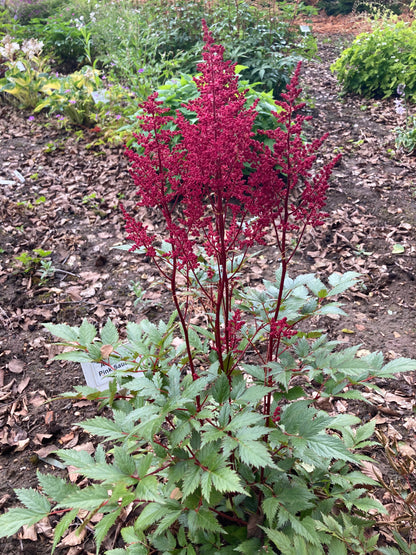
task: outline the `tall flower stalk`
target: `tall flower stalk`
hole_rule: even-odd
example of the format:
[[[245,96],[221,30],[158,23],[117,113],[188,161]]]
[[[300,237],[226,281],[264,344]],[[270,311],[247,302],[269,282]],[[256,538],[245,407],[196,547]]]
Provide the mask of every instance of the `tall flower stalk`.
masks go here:
[[[150,234],[144,225],[125,212],[127,230],[134,249],[141,248],[152,258],[161,274],[168,282],[181,325],[188,355],[188,363],[194,380],[199,379],[189,336],[192,327],[190,321],[198,304],[206,316],[219,366],[229,379],[248,348],[255,347],[256,339],[266,331],[268,335],[266,355],[260,355],[265,366],[265,385],[272,386],[274,380],[268,375],[267,364],[279,359],[282,339],[291,337],[295,332],[285,318],[280,318],[279,314],[283,301],[283,289],[288,267],[308,226],[321,226],[329,177],[338,157],[317,172],[312,171],[317,152],[326,136],[307,144],[302,137],[302,125],[308,118],[300,113],[305,104],[297,102],[301,91],[299,85],[300,63],[280,103],[282,110],[275,114],[278,125],[276,129],[262,131],[266,138],[265,142],[256,141],[252,130],[256,112],[256,104],[246,109],[244,93],[238,92],[238,80],[232,63],[224,60],[222,46],[215,44],[204,21],[205,45],[202,62],[198,67],[200,74],[195,80],[200,95],[184,106],[197,117],[191,121],[180,111],[170,117],[155,93],[142,106],[145,115],[141,135],[135,135],[141,151],[126,151],[132,163],[131,171],[140,198],[138,205],[161,210],[165,226],[160,236]],[[279,294],[258,333],[248,339],[244,334],[246,323],[236,293],[242,284],[241,271],[253,246],[265,244],[265,236],[271,229],[274,234],[275,244],[280,255],[282,273]],[[264,407],[265,414],[270,415],[270,396]]]

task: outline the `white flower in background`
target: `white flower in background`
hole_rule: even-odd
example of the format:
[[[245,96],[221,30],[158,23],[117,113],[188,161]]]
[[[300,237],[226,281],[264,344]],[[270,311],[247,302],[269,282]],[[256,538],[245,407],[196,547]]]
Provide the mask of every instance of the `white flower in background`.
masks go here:
[[[81,15],[79,18],[77,18],[73,21],[77,29],[79,30],[85,26],[84,18],[85,17]]]
[[[90,14],[90,21],[94,23],[96,22],[95,12],[92,11]]]
[[[33,60],[32,59],[40,54],[43,48],[43,42],[36,39],[30,38],[32,39],[25,40],[22,45],[21,49],[23,53],[27,56],[29,60]]]
[[[12,60],[14,56],[14,53],[18,51],[20,47],[18,43],[16,42],[12,42],[12,39],[10,35],[6,35],[2,40],[3,45],[0,49],[0,55],[5,58],[9,60]]]

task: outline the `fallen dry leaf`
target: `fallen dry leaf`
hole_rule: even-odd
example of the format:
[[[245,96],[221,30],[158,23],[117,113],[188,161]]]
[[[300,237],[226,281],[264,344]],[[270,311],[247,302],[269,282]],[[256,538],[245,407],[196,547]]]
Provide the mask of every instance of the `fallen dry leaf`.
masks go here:
[[[59,448],[55,445],[52,444],[39,449],[40,450],[35,450],[34,453],[40,458],[45,458],[53,452],[57,451]]]
[[[21,539],[29,540],[33,541],[37,541],[37,533],[35,529],[35,525],[28,526],[23,524],[22,531],[18,533],[18,538]]]
[[[87,532],[86,528],[81,529],[83,530],[76,529],[70,532],[64,537],[58,545],[58,547],[72,546],[76,546],[80,545],[83,541],[85,537]]]
[[[20,440],[17,443],[17,447],[15,448],[15,452],[20,452],[25,450],[29,444],[30,442],[30,438],[26,438],[28,439]]]
[[[100,352],[101,356],[105,359],[109,357],[110,355],[114,350],[113,346],[111,345],[102,345],[101,349],[100,347]]]
[[[8,368],[10,372],[18,374],[23,372],[24,368],[24,363],[22,360],[18,359],[12,359],[8,364]]]

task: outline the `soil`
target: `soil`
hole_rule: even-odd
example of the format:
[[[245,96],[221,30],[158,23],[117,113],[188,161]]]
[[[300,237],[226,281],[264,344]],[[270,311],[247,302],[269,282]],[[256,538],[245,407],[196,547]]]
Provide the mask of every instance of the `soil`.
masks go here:
[[[49,400],[85,381],[79,364],[50,360],[59,350],[41,322],[79,324],[85,318],[101,327],[109,317],[122,329],[127,321],[148,317],[154,320],[167,316],[168,296],[159,287],[151,287],[158,275],[147,261],[112,247],[124,242],[123,219],[119,206],[121,198],[127,210],[135,205],[134,188],[122,147],[96,143],[95,132],[68,133],[41,116],[30,122],[29,114],[5,105],[0,106],[0,340],[0,509],[5,510],[18,504],[13,488],[36,487],[36,471],[66,475],[49,452],[59,447],[93,448],[92,439],[77,423],[97,413],[97,406],[87,401]],[[324,225],[307,236],[292,273],[317,272],[323,277],[333,272],[358,271],[363,275],[363,286],[341,298],[349,319],[327,319],[323,323],[330,335],[349,345],[360,344],[363,350],[382,350],[387,360],[400,356],[416,358],[416,182],[415,177],[416,159],[395,150],[394,129],[399,123],[392,101],[343,96],[330,66],[342,49],[349,45],[364,22],[349,18],[317,18],[312,27],[318,38],[320,59],[303,63],[302,75],[303,93],[308,103],[307,111],[314,119],[306,133],[311,137],[329,133],[320,160],[327,161],[340,151],[343,156],[333,173],[327,204],[329,216]],[[406,495],[411,485],[402,483],[397,467],[416,461],[414,405],[416,376],[412,372],[396,380],[378,381],[379,391],[370,395],[373,404],[333,402],[326,410],[355,413],[365,421],[376,418],[378,437],[396,453],[390,465],[383,446],[373,447],[367,453],[376,460],[385,481],[395,483]],[[52,530],[48,522],[27,530],[12,538],[0,540],[0,553],[50,554]],[[414,539],[402,505],[382,487],[375,493],[389,509],[388,520],[404,525],[408,541]],[[35,257],[34,248],[49,251],[54,273],[41,282],[37,265],[21,265],[15,258],[25,252]],[[246,280],[255,283],[268,276],[275,252],[270,247],[263,252],[260,263],[251,267]],[[72,538],[57,549],[55,553],[74,555],[95,552],[89,533],[82,541]],[[147,291],[144,306],[136,303],[131,281],[137,282]],[[141,214],[155,228],[161,223],[154,213]],[[381,539],[388,545],[391,540],[391,532],[380,524]],[[107,547],[118,546],[118,537],[112,536]]]

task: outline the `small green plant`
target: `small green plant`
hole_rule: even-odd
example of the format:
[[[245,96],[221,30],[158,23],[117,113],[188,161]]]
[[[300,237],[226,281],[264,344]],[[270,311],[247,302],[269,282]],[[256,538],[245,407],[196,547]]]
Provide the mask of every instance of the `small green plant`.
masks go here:
[[[39,101],[34,111],[38,112],[44,109],[49,110],[52,114],[56,114],[60,117],[66,118],[70,123],[78,125],[90,126],[95,125],[96,121],[95,114],[98,110],[95,102],[93,93],[99,88],[100,84],[98,71],[90,66],[84,66],[80,71],[75,72],[64,78],[57,78],[52,81],[49,86],[48,91],[43,100]]]
[[[18,264],[19,269],[26,273],[35,271],[39,266],[43,260],[51,255],[52,251],[47,251],[40,248],[36,248],[30,253],[26,251],[20,254],[15,256],[14,259]]]
[[[342,84],[345,92],[355,93],[368,97],[381,97],[386,98],[395,94],[398,86],[402,83],[406,83],[407,99],[412,102],[416,101],[416,75],[414,71],[414,53],[416,49],[416,22],[409,24],[402,22],[390,23],[377,28],[372,33],[363,33],[358,36],[350,47],[343,51],[338,60],[330,68],[337,73],[337,78]]]
[[[25,108],[34,108],[39,102],[41,95],[49,91],[50,83],[47,63],[47,59],[41,56],[43,43],[34,39],[30,39],[23,42],[21,46],[10,37],[10,35],[6,35],[2,40],[2,47],[0,47],[0,55],[4,57],[7,61],[5,63],[7,70],[4,77],[0,79],[0,91],[17,99],[20,107]]]
[[[400,84],[397,89],[397,93],[400,98],[395,99],[395,103],[396,113],[404,119],[401,126],[395,128],[395,142],[396,148],[404,151],[409,154],[413,153],[416,147],[416,116],[409,113],[409,108],[406,96],[406,88],[405,84]]]
[[[47,281],[53,277],[56,271],[56,269],[53,265],[52,261],[50,260],[41,259],[40,262],[40,266],[39,271],[40,279],[39,284],[42,285],[46,283]]]

